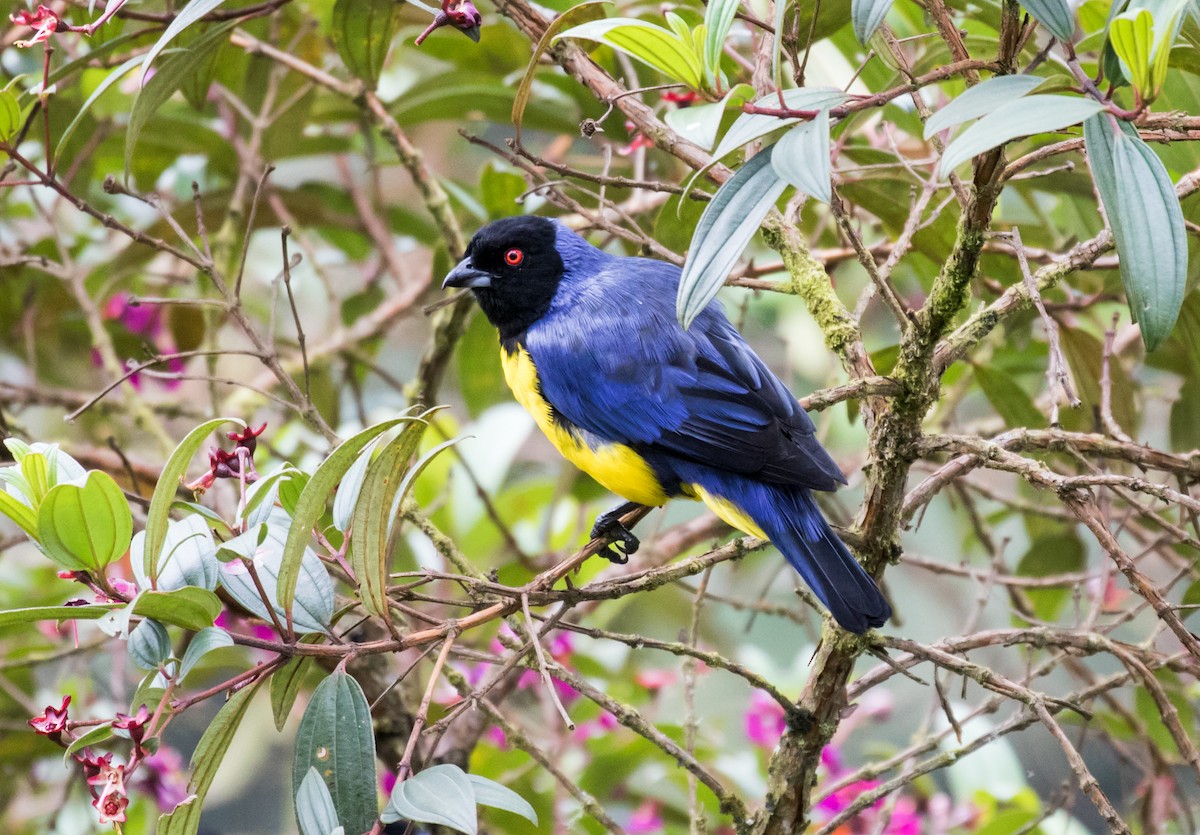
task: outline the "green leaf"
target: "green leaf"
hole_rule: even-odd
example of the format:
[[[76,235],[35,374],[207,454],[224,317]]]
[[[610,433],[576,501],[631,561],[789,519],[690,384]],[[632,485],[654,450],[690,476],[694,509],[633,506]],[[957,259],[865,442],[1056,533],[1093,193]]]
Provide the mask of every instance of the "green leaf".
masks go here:
[[[779,178],[771,165],[773,147],[763,150],[745,163],[720,188],[706,207],[696,228],[679,283],[676,308],[679,320],[685,329],[714,298],[734,265],[787,184]]]
[[[527,65],[523,76],[517,88],[512,107],[511,119],[519,142],[525,110],[528,104],[536,71],[539,65],[539,60],[559,34],[567,27],[602,19],[605,5],[609,4],[612,0],[588,0],[570,8],[557,17],[546,29],[539,40]]]
[[[0,143],[6,142],[19,131],[22,123],[21,116],[21,109],[17,97],[8,89],[0,91]]]
[[[381,422],[365,429],[343,442],[316,468],[297,501],[278,570],[278,600],[284,612],[290,613],[293,607],[296,586],[304,554],[312,535],[312,530],[324,514],[328,497],[347,474],[361,452],[377,437],[399,424],[422,419],[409,415]]]
[[[337,671],[324,679],[314,692],[298,728],[293,771],[293,788],[298,791],[310,769],[316,769],[329,790],[339,823],[349,832],[361,833],[370,830],[377,818],[375,748],[369,706],[359,684],[345,672]]]
[[[375,89],[395,32],[396,16],[399,5],[392,0],[337,0],[334,6],[330,33],[333,44],[351,74],[365,82],[370,89]]]
[[[328,787],[315,767],[310,767],[296,793],[295,808],[302,835],[328,835],[339,826],[335,808]]]
[[[131,170],[134,153],[142,131],[148,121],[173,94],[190,74],[198,70],[209,56],[226,41],[227,35],[240,21],[235,19],[214,27],[191,44],[172,53],[140,90],[133,104],[127,129],[125,147],[125,175]]]
[[[1173,185],[1163,164],[1149,147],[1132,130],[1121,127],[1108,115],[1100,114],[1085,122],[1084,133],[1088,162],[1120,255],[1120,271],[1133,319],[1139,324],[1147,351],[1153,351],[1171,334],[1182,304],[1187,280],[1187,242],[1183,214]]]
[[[34,541],[39,541],[37,526],[37,517],[31,508],[8,492],[0,484],[0,512],[14,522]]]
[[[1074,37],[1075,25],[1074,15],[1067,0],[1021,0],[1021,3],[1032,16],[1060,41],[1064,43],[1071,43]]]
[[[213,431],[227,423],[233,423],[243,430],[246,426],[243,421],[233,418],[218,418],[206,422],[192,430],[175,449],[167,460],[152,497],[146,520],[143,572],[149,579],[151,587],[156,587],[159,573],[159,560],[168,532],[170,510],[175,498],[176,491],[192,459]]]
[[[1194,581],[1188,586],[1183,595],[1181,601],[1181,606],[1187,608],[1182,608],[1180,612],[1181,619],[1186,619],[1200,610],[1200,581]]]
[[[1008,75],[994,77],[969,88],[930,117],[924,128],[924,136],[927,140],[940,131],[988,114],[997,108],[1025,96],[1043,83],[1046,79],[1031,75]]]
[[[315,661],[314,656],[297,656],[290,659],[277,671],[271,677],[270,693],[272,709],[275,725],[278,731],[282,731],[294,704],[302,684]]]
[[[938,169],[944,177],[961,163],[1016,138],[1062,129],[1078,123],[1104,109],[1100,103],[1077,96],[1045,95],[1034,95],[1024,97],[997,108],[961,133],[946,148]]]
[[[531,822],[536,827],[538,823],[538,817],[532,806],[518,794],[500,783],[475,774],[466,775],[472,786],[476,803],[480,805],[497,808],[518,814]]]
[[[189,644],[180,663],[177,679],[180,683],[185,679],[198,662],[206,655],[214,650],[233,646],[234,642],[229,633],[222,628],[213,626],[204,628],[195,634]]]
[[[114,736],[111,720],[91,728],[87,731],[74,739],[64,752],[64,765],[69,767],[71,755],[87,747],[99,744]]]
[[[73,483],[58,484],[47,493],[38,511],[38,537],[48,555],[67,569],[100,572],[109,564],[123,555],[129,546],[132,532],[132,518],[127,501],[117,483],[104,472],[91,471],[81,486]]]
[[[664,121],[674,130],[705,150],[711,150],[716,140],[724,114],[732,108],[738,108],[753,97],[754,91],[749,84],[738,84],[727,93],[720,102],[697,104],[668,110],[664,116]]]
[[[1080,328],[1061,328],[1059,335],[1083,408],[1063,413],[1063,421],[1067,428],[1092,431],[1102,400],[1100,381],[1103,371],[1103,346],[1099,339]],[[1136,435],[1139,415],[1135,405],[1132,383],[1119,362],[1111,361],[1110,367],[1112,415],[1125,431]]]
[[[286,622],[285,610],[278,600],[278,578],[282,556],[289,530],[294,524],[284,509],[275,507],[267,524],[258,530],[252,530],[221,546],[252,561],[265,594],[280,621]],[[292,623],[297,632],[324,633],[332,618],[334,599],[332,583],[323,565],[311,548],[305,548],[301,556],[301,566],[292,609]],[[229,562],[221,571],[220,583],[238,603],[268,622],[272,616],[241,558]]]
[[[153,61],[167,45],[189,26],[193,24],[220,6],[226,0],[191,0],[177,15],[150,50],[142,61],[142,75],[141,84],[146,85],[146,76]]]
[[[205,519],[192,513],[181,520],[170,520],[159,567],[158,590],[170,591],[188,586],[195,586],[212,591],[216,588],[219,570],[219,563],[216,557],[216,546]],[[133,539],[130,545],[130,559],[138,589],[146,590],[150,588],[149,580],[144,571],[144,555],[145,533],[140,531]]]
[[[39,509],[42,502],[51,487],[50,480],[49,464],[44,453],[32,452],[20,459],[19,466],[27,486],[31,505],[34,509]]]
[[[704,14],[705,34],[703,52],[704,66],[709,86],[716,90],[716,81],[720,74],[720,65],[724,45],[740,5],[740,0],[709,0]]]
[[[351,522],[350,562],[359,585],[359,594],[365,608],[371,614],[387,617],[389,613],[386,594],[390,553],[392,523],[396,515],[404,486],[402,479],[417,448],[426,425],[423,420],[408,426],[382,450],[369,466]]]
[[[133,603],[133,613],[148,618],[153,618],[160,621],[194,631],[198,631],[211,626],[222,609],[222,604],[214,593],[205,589],[190,586],[170,591],[143,591]]]
[[[652,67],[668,77],[696,90],[700,89],[703,72],[699,58],[690,42],[685,42],[668,30],[654,24],[633,18],[609,18],[580,24],[558,35],[555,40],[562,38],[577,38],[597,41],[626,54]]]
[[[822,108],[814,119],[794,126],[775,144],[771,158],[772,167],[779,177],[802,192],[825,203],[830,203],[832,196],[832,170],[830,140],[830,122],[828,109]]]
[[[43,621],[96,620],[104,617],[114,610],[122,608],[122,604],[113,603],[109,604],[95,604],[80,606],[46,606],[0,611],[0,627]]]
[[[388,805],[380,817],[385,824],[401,819],[444,826],[469,835],[476,835],[478,829],[476,803],[473,784],[457,765],[444,764],[427,768],[394,786]]]
[[[1039,428],[1046,426],[1046,420],[1027,393],[1008,375],[982,364],[974,365],[976,380],[984,394],[1009,428]]]
[[[1113,19],[1109,27],[1109,40],[1118,57],[1123,63],[1123,70],[1131,79],[1136,90],[1145,98],[1152,100],[1154,96],[1150,82],[1152,55],[1154,51],[1154,17],[1148,10],[1143,8],[1135,10],[1131,9]]]
[[[852,0],[851,7],[851,19],[855,34],[861,44],[865,44],[883,22],[894,1],[892,0]]]
[[[130,657],[139,669],[147,671],[160,669],[171,657],[172,649],[168,633],[162,624],[151,618],[145,618],[130,632],[128,640],[128,650]]]
[[[263,682],[260,678],[252,685],[236,692],[218,712],[202,736],[191,759],[192,775],[189,786],[192,797],[182,803],[170,814],[159,817],[157,835],[194,835],[198,832],[202,805],[214,778],[254,695]]]

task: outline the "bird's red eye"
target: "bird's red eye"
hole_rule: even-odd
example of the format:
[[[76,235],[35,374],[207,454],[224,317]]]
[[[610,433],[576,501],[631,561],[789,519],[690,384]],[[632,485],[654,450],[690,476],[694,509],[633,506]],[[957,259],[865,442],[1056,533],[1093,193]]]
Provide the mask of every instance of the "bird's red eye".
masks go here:
[[[504,259],[507,264],[511,266],[517,266],[521,264],[525,255],[522,250],[518,248],[512,248],[507,251],[504,256]]]

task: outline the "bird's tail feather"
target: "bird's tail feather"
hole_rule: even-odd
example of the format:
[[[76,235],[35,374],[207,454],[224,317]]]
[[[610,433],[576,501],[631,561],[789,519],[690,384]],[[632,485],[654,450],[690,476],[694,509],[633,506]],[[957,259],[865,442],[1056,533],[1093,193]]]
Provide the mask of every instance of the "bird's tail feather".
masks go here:
[[[875,583],[832,530],[807,489],[792,488],[770,488],[776,497],[772,507],[756,521],[842,627],[857,634],[885,624],[891,615],[891,608]]]
[[[843,628],[858,634],[883,625],[891,617],[891,608],[873,580],[851,554],[822,515],[809,490],[797,486],[771,485],[739,479],[732,481],[723,478],[720,484],[700,484],[709,495],[703,498],[712,505],[713,496],[736,507],[752,520],[781,552]]]

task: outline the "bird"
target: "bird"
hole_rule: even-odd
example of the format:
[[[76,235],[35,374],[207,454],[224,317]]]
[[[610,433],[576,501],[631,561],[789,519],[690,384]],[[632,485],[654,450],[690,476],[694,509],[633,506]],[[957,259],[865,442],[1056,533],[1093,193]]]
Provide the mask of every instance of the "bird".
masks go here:
[[[747,534],[769,540],[792,565],[842,628],[858,635],[887,623],[892,609],[878,587],[832,529],[813,499],[813,491],[833,491],[847,480],[815,435],[815,425],[790,391],[764,363],[727,318],[718,300],[709,303],[686,329],[676,319],[675,304],[681,269],[665,261],[607,253],[555,219],[525,214],[490,222],[473,236],[461,261],[446,275],[442,287],[468,289],[498,333],[503,374],[512,393],[564,457],[626,502],[598,517],[591,536],[611,539],[625,556],[637,550],[639,540],[619,521],[636,506],[658,507],[675,498],[698,499],[729,525]]]

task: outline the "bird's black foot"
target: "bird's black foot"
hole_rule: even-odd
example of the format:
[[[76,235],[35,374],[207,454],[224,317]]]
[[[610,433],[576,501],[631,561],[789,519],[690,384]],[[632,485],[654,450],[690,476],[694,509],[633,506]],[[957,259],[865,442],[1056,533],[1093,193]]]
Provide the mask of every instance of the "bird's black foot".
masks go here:
[[[613,543],[598,553],[615,564],[626,564],[629,556],[637,551],[640,546],[640,540],[620,522],[621,517],[641,506],[635,502],[626,502],[600,515],[593,526],[591,533],[592,539],[609,539]]]

